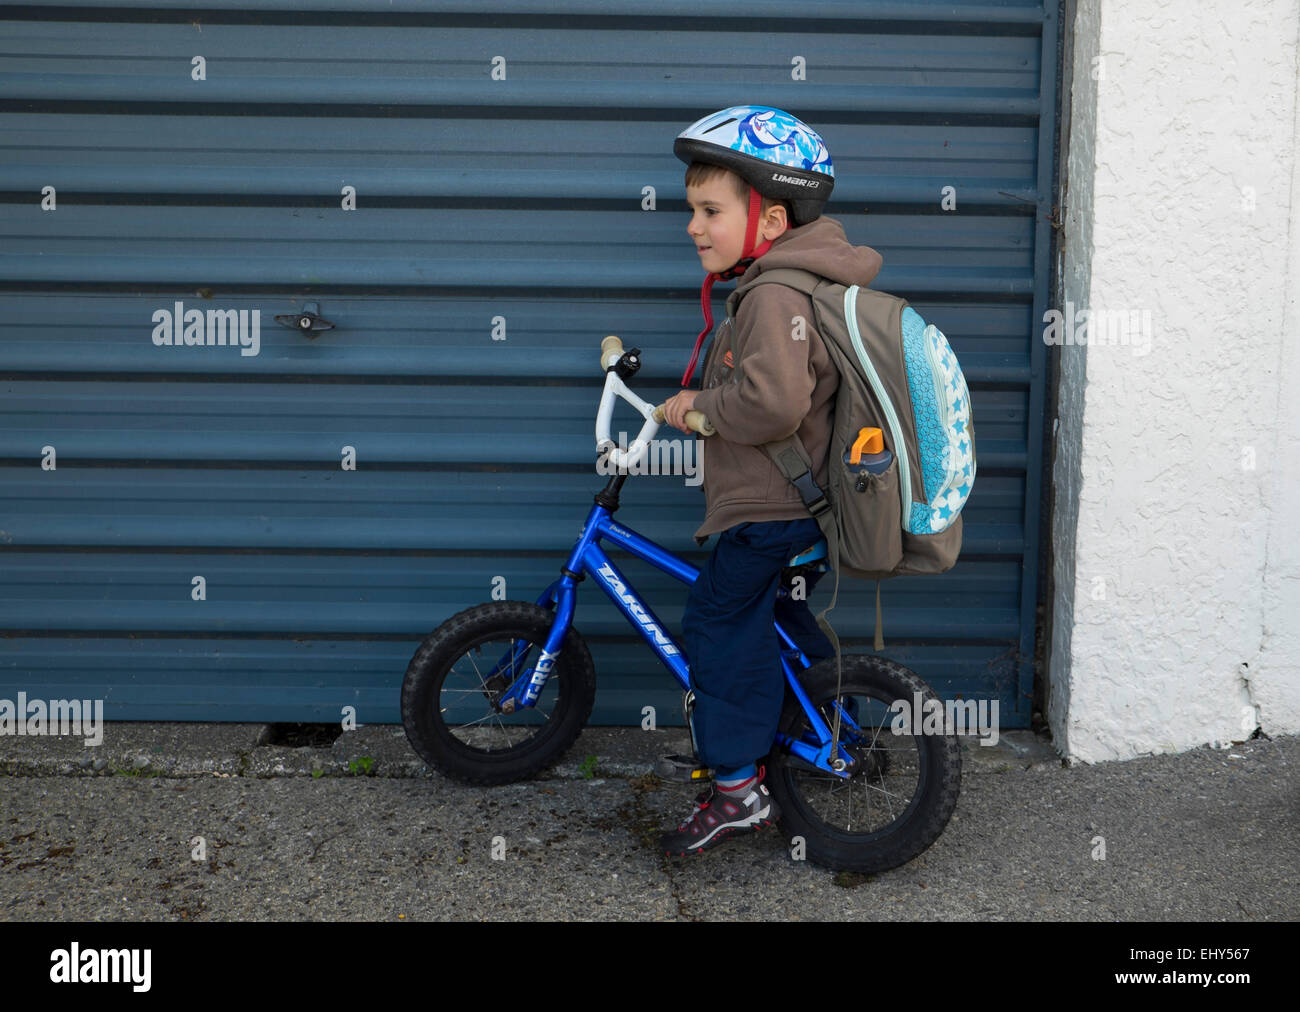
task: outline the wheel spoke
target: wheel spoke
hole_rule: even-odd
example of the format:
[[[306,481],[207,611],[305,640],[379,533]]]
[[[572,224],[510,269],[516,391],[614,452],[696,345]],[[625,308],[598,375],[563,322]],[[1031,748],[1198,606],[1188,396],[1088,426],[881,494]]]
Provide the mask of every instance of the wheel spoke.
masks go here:
[[[892,792],[882,786],[878,787],[869,783],[863,783],[869,797],[870,792],[874,791],[884,797],[888,804],[888,799],[893,798],[898,800],[900,804],[904,803],[907,799],[900,795]]]
[[[496,715],[490,712],[474,720],[457,725],[457,729],[464,729],[480,725],[485,721],[491,720]]]
[[[853,803],[854,791],[850,788],[847,793],[848,801],[848,817],[846,825],[846,829],[851,832],[853,828]]]
[[[479,670],[472,653],[467,653],[465,656],[470,662],[474,669],[476,677],[479,679],[480,686],[486,690],[486,681]]]

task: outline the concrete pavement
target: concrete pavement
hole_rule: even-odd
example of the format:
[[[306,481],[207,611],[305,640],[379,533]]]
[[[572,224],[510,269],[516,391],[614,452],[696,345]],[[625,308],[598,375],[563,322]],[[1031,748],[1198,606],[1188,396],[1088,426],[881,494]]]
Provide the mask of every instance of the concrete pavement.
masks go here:
[[[690,860],[664,859],[653,846],[658,831],[688,814],[694,790],[647,777],[655,755],[688,747],[683,730],[587,729],[561,765],[543,778],[499,788],[469,788],[427,771],[398,726],[373,725],[344,734],[325,749],[268,745],[262,724],[106,724],[103,745],[86,748],[78,738],[0,736],[0,920],[517,920],[1292,920],[1300,916],[1300,738],[1256,739],[1227,748],[1066,769],[1047,742],[1028,732],[1004,732],[998,746],[964,745],[962,798],[946,831],[930,849],[904,867],[870,877],[833,873],[791,858],[782,837],[769,829]]]

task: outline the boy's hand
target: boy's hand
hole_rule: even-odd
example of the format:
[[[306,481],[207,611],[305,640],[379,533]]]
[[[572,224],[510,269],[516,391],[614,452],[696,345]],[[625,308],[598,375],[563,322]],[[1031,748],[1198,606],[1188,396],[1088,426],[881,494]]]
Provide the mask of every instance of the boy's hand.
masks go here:
[[[686,412],[693,409],[695,400],[700,391],[694,390],[683,390],[666,401],[664,407],[665,419],[667,423],[687,433],[691,432],[685,421]]]

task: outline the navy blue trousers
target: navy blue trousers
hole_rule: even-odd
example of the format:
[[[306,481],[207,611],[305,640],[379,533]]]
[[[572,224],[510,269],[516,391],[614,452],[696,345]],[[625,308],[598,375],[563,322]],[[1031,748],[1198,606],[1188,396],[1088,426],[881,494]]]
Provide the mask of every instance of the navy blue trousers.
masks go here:
[[[694,724],[700,760],[717,771],[732,771],[762,758],[770,749],[777,729],[784,697],[784,679],[779,652],[781,644],[773,627],[774,617],[813,662],[833,655],[833,647],[817,625],[806,600],[776,599],[780,573],[790,558],[822,537],[817,521],[808,519],[740,524],[721,533],[709,559],[691,589],[681,627],[695,695]],[[809,575],[805,589],[810,591],[822,574]]]

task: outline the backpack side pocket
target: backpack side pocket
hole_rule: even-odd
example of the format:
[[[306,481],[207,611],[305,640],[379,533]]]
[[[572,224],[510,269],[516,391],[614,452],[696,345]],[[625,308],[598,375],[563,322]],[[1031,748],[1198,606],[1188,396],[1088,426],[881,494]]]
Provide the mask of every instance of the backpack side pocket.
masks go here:
[[[899,482],[899,461],[896,454],[884,472],[859,474],[859,469],[838,460],[840,471],[836,485],[839,491],[837,510],[841,541],[841,562],[848,568],[865,572],[885,574],[892,572],[903,559],[903,552]]]

